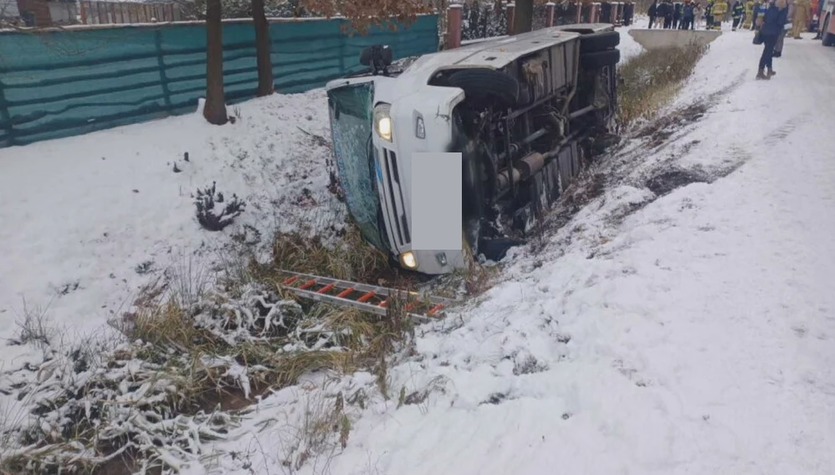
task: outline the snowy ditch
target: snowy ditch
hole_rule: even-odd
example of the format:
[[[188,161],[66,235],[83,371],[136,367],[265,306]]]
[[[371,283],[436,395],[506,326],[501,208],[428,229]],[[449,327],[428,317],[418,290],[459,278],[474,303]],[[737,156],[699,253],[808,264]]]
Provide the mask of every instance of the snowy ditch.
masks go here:
[[[240,106],[235,127],[209,128],[192,117],[91,135],[109,142],[100,162],[117,159],[122,170],[105,172],[120,178],[149,166],[159,169],[127,180],[134,196],[149,190],[147,203],[118,202],[104,214],[117,219],[127,208],[167,223],[166,245],[159,246],[162,226],[143,236],[152,253],[113,263],[114,269],[132,267],[131,285],[140,299],[131,310],[111,313],[109,326],[120,332],[63,342],[55,319],[40,311],[24,313],[12,337],[18,343],[17,368],[5,371],[0,388],[3,406],[3,468],[38,474],[69,467],[108,467],[117,473],[146,472],[156,465],[177,473],[271,473],[271,469],[316,473],[345,447],[362,415],[413,407],[425,413],[432,398],[449,390],[443,370],[414,375],[414,364],[422,368],[434,334],[456,334],[479,306],[501,307],[501,286],[442,323],[414,329],[396,310],[383,322],[356,313],[300,305],[275,290],[270,259],[303,266],[308,257],[345,278],[391,279],[384,258],[367,249],[340,260],[327,256],[327,247],[344,243],[359,246],[336,197],[328,191],[326,122],[323,92],[315,91],[303,95],[271,97]],[[612,236],[613,225],[660,196],[691,182],[710,182],[732,171],[739,163],[722,169],[676,170],[674,156],[688,146],[678,139],[720,95],[690,107],[669,112],[636,128],[632,136],[594,166],[573,189],[554,218],[555,232],[543,243],[514,251],[500,282],[540,268],[543,259],[558,259],[565,249],[580,246],[595,254]],[[516,376],[546,371],[556,360],[521,347],[503,352]],[[224,209],[235,226],[221,226],[223,219],[208,219],[209,227],[226,228],[213,235],[198,231],[183,215],[194,216],[195,199],[205,209]],[[89,303],[58,303],[59,318],[77,319],[92,308]],[[67,293],[104,283],[98,267],[67,287]],[[178,266],[158,268],[176,246],[198,250]],[[573,338],[550,320],[539,328],[564,346]],[[654,162],[643,160],[642,148],[671,149],[671,158]],[[473,404],[498,404],[516,397],[512,391],[496,391]],[[100,176],[99,159],[90,156],[76,176]],[[118,227],[119,219],[87,222],[96,231]],[[21,231],[19,245],[25,254],[45,249],[22,241],[32,228]],[[32,154],[56,155],[55,142],[35,146]],[[208,194],[185,191],[203,189],[213,180],[219,186]],[[38,289],[40,282],[24,282],[24,290]],[[59,239],[56,255],[69,249]],[[522,324],[515,335],[535,330]],[[453,291],[473,283],[454,282]],[[239,262],[244,255],[261,264]],[[104,194],[92,200],[99,203],[110,198]],[[80,146],[86,138],[68,139]],[[230,208],[239,199],[245,206]],[[226,189],[227,199],[217,199]]]

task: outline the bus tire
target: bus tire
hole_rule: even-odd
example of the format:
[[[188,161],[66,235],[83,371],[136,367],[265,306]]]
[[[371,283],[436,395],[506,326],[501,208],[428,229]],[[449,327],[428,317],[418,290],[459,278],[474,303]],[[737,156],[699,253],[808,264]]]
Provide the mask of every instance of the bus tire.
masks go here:
[[[580,53],[582,54],[603,51],[614,48],[620,44],[620,34],[615,31],[604,31],[602,32],[592,33],[583,35],[579,38],[580,44]]]

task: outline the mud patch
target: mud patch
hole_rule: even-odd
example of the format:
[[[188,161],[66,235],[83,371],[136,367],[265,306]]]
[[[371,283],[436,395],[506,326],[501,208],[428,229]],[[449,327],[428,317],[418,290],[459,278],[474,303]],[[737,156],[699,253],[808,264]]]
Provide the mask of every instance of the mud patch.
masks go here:
[[[681,187],[694,183],[709,183],[712,181],[707,174],[698,170],[690,170],[674,169],[660,172],[649,179],[646,184],[647,188],[659,197],[664,196]]]
[[[683,128],[696,122],[703,118],[709,109],[715,105],[724,97],[730,94],[744,82],[744,75],[740,75],[730,86],[688,106],[674,110],[638,130],[634,138],[649,139],[648,146],[652,148],[657,148],[667,143],[672,136]]]
[[[511,399],[505,394],[497,392],[492,394],[485,400],[480,403],[480,405],[498,405],[507,400]]]
[[[652,123],[646,126],[635,135],[638,139],[649,138],[650,140],[647,145],[651,148],[657,148],[664,144],[677,132],[682,128],[699,120],[705,115],[711,104],[706,101],[696,103],[682,109],[677,110],[661,117]]]

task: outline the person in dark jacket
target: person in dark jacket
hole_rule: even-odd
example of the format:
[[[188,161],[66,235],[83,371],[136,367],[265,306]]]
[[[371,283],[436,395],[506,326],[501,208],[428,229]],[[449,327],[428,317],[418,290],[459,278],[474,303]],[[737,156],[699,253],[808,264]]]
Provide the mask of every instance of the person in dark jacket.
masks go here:
[[[732,21],[733,19],[732,27],[732,31],[736,31],[742,19],[745,9],[745,8],[741,0],[737,0],[733,5],[732,10]]]
[[[775,45],[774,49],[773,58],[778,58],[782,56],[782,51],[785,37],[788,32],[786,28],[789,25],[784,25],[784,28],[780,30]],[[787,7],[784,9],[782,9],[784,19],[784,23],[789,24],[791,23],[789,16],[792,12],[792,6],[787,3]]]
[[[680,29],[685,30],[691,29],[690,30],[694,29],[695,13],[695,6],[692,0],[686,0],[682,8],[682,17],[680,25]]]
[[[788,12],[786,0],[769,0],[768,6],[763,16],[760,28],[759,33],[763,42],[763,52],[759,62],[758,73],[755,79],[762,79],[767,80],[776,74],[773,69],[772,64],[774,49],[780,30],[784,28]]]
[[[632,24],[632,20],[634,12],[634,4],[631,2],[626,2],[623,8],[623,26],[629,26]]]
[[[672,26],[673,29],[679,29],[679,25],[681,21],[682,15],[682,4],[678,2],[674,4],[674,8]]]
[[[614,18],[612,18],[612,4],[608,2],[602,2],[600,9],[600,18],[601,22],[606,23],[614,23]]]
[[[672,28],[673,12],[674,14],[672,2],[669,0],[662,0],[662,2],[659,6],[658,16],[663,18],[663,29],[668,29]]]
[[[652,29],[656,19],[658,13],[657,11],[658,9],[657,0],[654,0],[650,6],[648,10],[649,24],[648,28]]]

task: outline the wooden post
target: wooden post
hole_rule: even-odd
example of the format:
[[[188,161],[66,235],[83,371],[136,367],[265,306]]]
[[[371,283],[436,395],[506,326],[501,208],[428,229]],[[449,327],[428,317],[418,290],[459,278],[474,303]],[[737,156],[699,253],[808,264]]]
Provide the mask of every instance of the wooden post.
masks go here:
[[[555,4],[552,2],[546,2],[546,27],[553,27],[554,25]]]
[[[79,1],[81,23],[83,24],[87,24],[87,11],[86,2],[82,1],[80,3]]]
[[[105,22],[104,20],[106,16],[103,11],[102,6],[102,2],[94,2],[96,3],[97,23],[100,24],[104,24]]]
[[[457,4],[453,4],[448,7],[447,12],[447,35],[445,49],[453,49],[461,46],[462,30],[463,5]]]
[[[513,28],[515,12],[515,2],[511,2],[507,4],[506,10],[507,14],[506,13],[507,21],[507,35],[513,35]]]
[[[591,6],[590,16],[589,23],[596,23],[599,21],[600,11],[600,3],[594,2]]]
[[[116,17],[116,3],[109,3],[110,9],[111,18],[110,19],[110,23],[116,24],[118,21]]]

